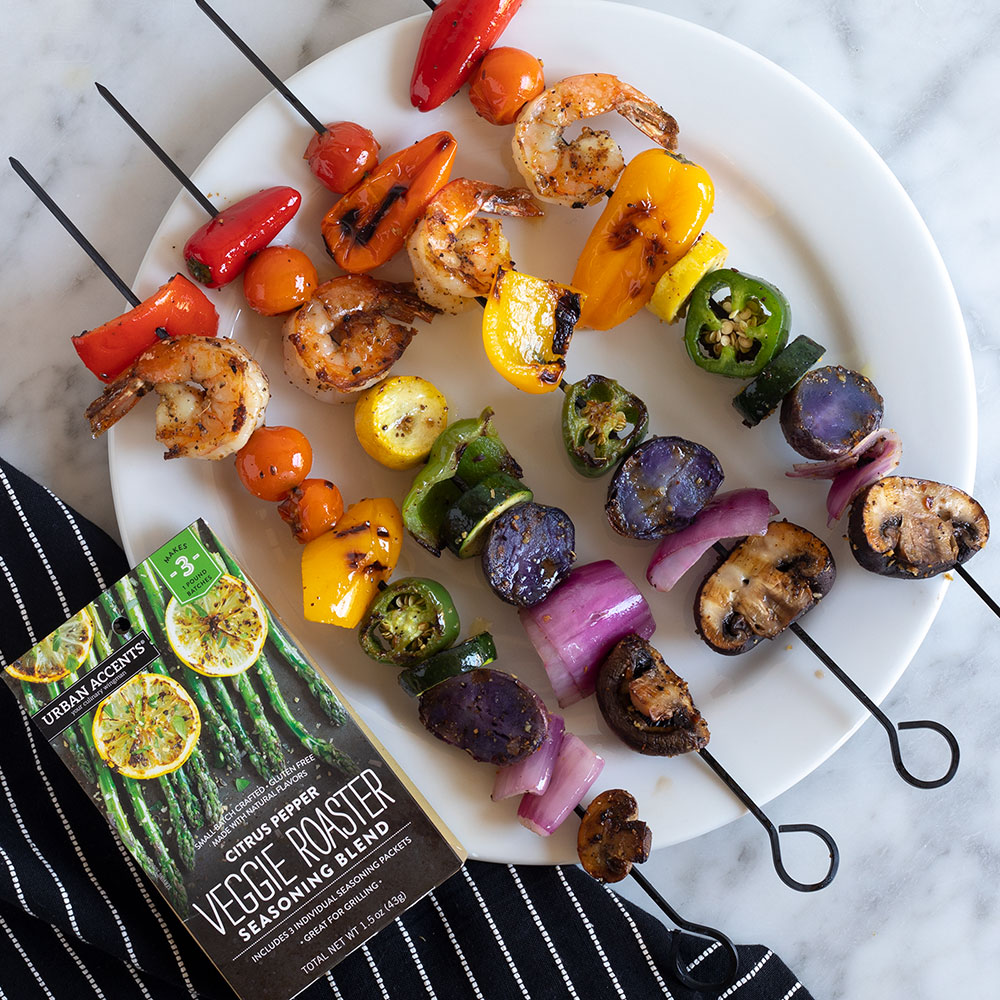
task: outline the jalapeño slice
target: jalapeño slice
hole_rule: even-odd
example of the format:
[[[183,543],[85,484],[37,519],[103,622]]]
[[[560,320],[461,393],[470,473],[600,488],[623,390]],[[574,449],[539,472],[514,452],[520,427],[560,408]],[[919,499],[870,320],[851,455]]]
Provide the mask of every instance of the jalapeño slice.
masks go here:
[[[409,577],[398,580],[381,591],[371,604],[360,624],[358,641],[366,655],[379,662],[407,666],[417,663],[447,648],[458,638],[460,627],[459,616],[448,590],[432,579]]]
[[[790,327],[790,307],[784,295],[774,286],[763,280],[726,267],[709,273],[698,282],[692,293],[685,323],[685,345],[692,360],[706,371],[728,377],[749,378],[756,377],[786,344]]]
[[[607,473],[645,437],[648,424],[648,411],[643,401],[611,378],[597,374],[593,374],[571,385],[565,395],[562,410],[562,430],[563,442],[574,469],[584,476],[595,478]]]

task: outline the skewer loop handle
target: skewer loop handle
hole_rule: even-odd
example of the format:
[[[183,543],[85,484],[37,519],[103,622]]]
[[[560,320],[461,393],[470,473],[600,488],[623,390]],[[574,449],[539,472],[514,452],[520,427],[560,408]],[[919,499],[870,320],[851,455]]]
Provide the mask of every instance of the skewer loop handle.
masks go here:
[[[772,826],[768,827],[773,863],[776,872],[781,880],[791,888],[801,892],[813,892],[824,888],[833,881],[839,868],[839,849],[831,834],[819,826],[807,823],[805,824],[784,824],[776,829]],[[820,838],[829,850],[830,864],[826,875],[819,881],[812,883],[804,883],[793,878],[785,869],[781,856],[779,834],[788,832],[809,832]]]
[[[950,730],[940,723],[929,720],[919,720],[897,723],[898,730],[929,729],[942,735],[950,748],[951,756],[949,768],[943,776],[937,779],[922,779],[912,775],[902,762],[898,735],[894,730],[887,728],[894,767],[904,781],[915,787],[926,789],[937,788],[951,781],[958,769],[960,758],[960,749],[957,739]]]

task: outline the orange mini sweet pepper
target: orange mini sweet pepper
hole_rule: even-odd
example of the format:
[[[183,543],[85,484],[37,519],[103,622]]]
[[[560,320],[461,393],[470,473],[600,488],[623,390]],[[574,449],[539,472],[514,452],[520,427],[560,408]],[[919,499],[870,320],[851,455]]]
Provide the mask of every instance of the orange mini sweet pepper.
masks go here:
[[[335,203],[321,223],[322,233],[328,250],[338,265],[346,271],[354,273],[364,272],[383,264],[402,248],[409,229],[423,211],[430,199],[448,180],[458,144],[449,132],[443,131],[431,135],[390,156]]]
[[[657,147],[640,153],[628,164],[583,249],[573,277],[573,286],[586,293],[579,326],[608,330],[629,318],[649,300],[660,276],[689,250],[706,222],[714,203],[714,186],[706,170],[678,154]]]
[[[302,571],[304,614],[307,620],[353,628],[358,624],[378,590],[379,583],[388,579],[396,566],[402,545],[403,527],[400,511],[393,500],[387,498],[363,499],[349,506],[333,528],[306,544],[302,553]]]

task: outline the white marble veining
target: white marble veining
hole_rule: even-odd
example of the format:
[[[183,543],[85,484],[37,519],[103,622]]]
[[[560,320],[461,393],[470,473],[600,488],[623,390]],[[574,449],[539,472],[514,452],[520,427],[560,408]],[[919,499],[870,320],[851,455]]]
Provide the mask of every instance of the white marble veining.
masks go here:
[[[1000,625],[960,582],[955,583],[927,640],[884,707],[893,718],[937,717],[960,735],[963,757],[958,777],[944,789],[924,793],[899,783],[888,765],[884,733],[870,721],[831,760],[769,807],[777,821],[816,821],[834,831],[842,851],[842,871],[832,887],[816,895],[794,894],[773,877],[761,833],[751,818],[655,855],[646,871],[678,909],[693,919],[724,927],[736,940],[764,942],[784,957],[818,998],[994,996],[1000,965],[1000,743],[996,721]],[[812,87],[850,120],[885,159],[920,210],[945,260],[965,315],[972,347],[980,418],[977,494],[989,510],[1000,505],[1000,339],[994,318],[1000,215],[996,94],[1000,88],[1000,12],[984,0],[915,0],[885,4],[832,0],[722,2],[646,0],[644,4],[704,25],[758,50]],[[194,167],[228,128],[268,87],[187,1],[44,0],[6,6],[0,87],[0,137],[4,154],[19,156],[128,282],[177,186],[102,105],[92,81],[108,84],[187,169]],[[91,441],[80,415],[95,385],[60,340],[121,310],[121,300],[5,166],[0,171],[0,299],[5,309],[0,331],[0,453],[115,534],[105,446]],[[293,4],[219,2],[252,44],[283,77],[355,35],[420,10],[419,0],[298,0]],[[987,588],[1000,595],[1000,559],[988,552],[972,566]],[[934,364],[934,329],[913,330],[912,347]],[[896,296],[920,296],[920,288],[886,287],[886,315]],[[816,858],[796,857],[794,840],[786,843],[791,868]],[[769,135],[733,136],[733,142],[769,143]],[[870,335],[876,337],[885,316],[872,315]]]

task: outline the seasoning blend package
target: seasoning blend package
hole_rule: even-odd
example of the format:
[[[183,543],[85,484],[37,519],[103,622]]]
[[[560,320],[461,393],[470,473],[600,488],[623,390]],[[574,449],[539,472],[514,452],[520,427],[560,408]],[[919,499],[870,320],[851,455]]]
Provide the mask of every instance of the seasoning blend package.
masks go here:
[[[299,647],[202,520],[181,532],[6,669],[4,676],[38,727],[111,823],[124,844],[236,991],[244,997],[292,998],[460,868],[466,853],[377,741]]]

